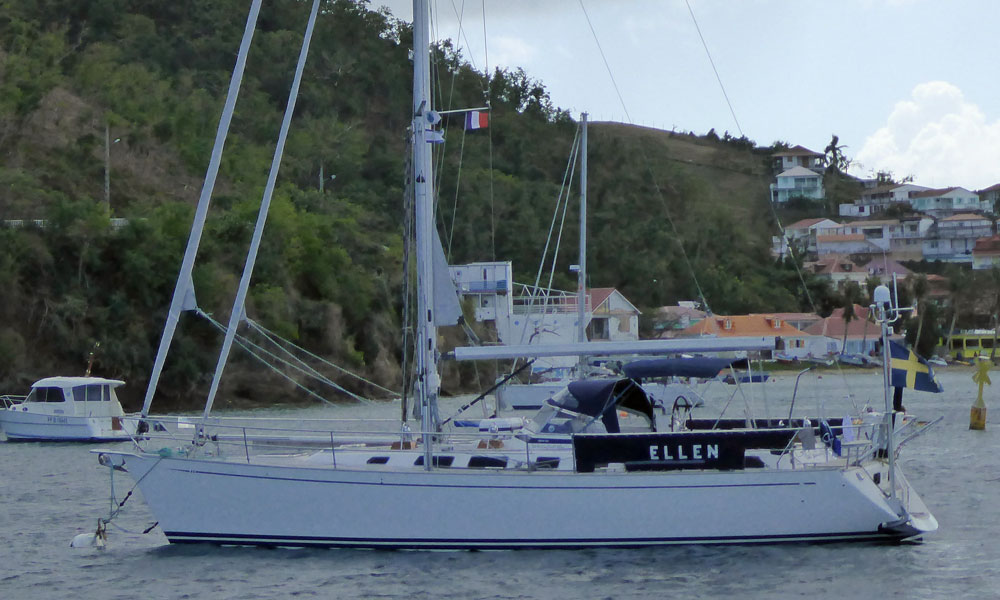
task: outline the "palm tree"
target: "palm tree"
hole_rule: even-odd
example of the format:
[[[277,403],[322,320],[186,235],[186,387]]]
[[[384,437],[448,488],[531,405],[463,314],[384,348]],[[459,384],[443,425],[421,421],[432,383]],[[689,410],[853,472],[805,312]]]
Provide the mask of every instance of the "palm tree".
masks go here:
[[[945,343],[945,351],[946,355],[950,355],[952,339],[958,317],[963,307],[969,304],[971,300],[970,296],[970,292],[974,289],[971,285],[971,278],[967,272],[960,268],[949,274],[948,288],[951,313],[951,318],[947,331],[947,335]]]
[[[859,285],[853,281],[847,281],[843,288],[843,306],[842,318],[844,321],[844,330],[841,354],[846,353],[846,346],[849,324],[856,316],[854,309],[857,302],[862,299],[862,295]]]
[[[834,134],[829,145],[825,149],[827,168],[827,172],[842,172],[848,169],[851,161],[844,156],[842,149],[848,147],[845,145],[838,145],[839,137]]]

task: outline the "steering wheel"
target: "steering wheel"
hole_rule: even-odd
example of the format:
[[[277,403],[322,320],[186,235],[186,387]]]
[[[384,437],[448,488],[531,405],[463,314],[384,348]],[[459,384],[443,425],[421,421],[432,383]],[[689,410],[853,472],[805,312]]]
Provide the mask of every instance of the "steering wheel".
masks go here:
[[[684,395],[678,395],[675,399],[673,403],[671,414],[670,430],[675,431],[675,423],[685,423],[690,415],[693,405]]]

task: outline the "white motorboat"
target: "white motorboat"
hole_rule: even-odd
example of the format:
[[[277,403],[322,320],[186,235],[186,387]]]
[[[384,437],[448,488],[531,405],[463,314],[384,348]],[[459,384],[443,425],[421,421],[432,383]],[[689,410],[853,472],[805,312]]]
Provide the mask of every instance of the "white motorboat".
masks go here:
[[[240,316],[263,220],[259,220],[202,422],[190,442],[165,444],[161,437],[130,450],[95,450],[111,474],[124,470],[133,478],[170,543],[434,549],[629,547],[687,543],[729,543],[912,539],[937,529],[937,523],[898,467],[894,439],[908,420],[893,408],[886,375],[886,412],[866,412],[847,422],[761,421],[693,420],[679,413],[692,407],[676,403],[668,424],[660,422],[636,379],[579,381],[551,398],[532,424],[507,432],[486,422],[486,430],[465,435],[440,430],[437,413],[439,387],[434,266],[433,172],[428,144],[441,117],[433,111],[430,90],[428,5],[425,0],[414,0],[414,91],[411,136],[418,273],[416,394],[421,414],[420,432],[399,431],[364,444],[334,445],[327,448],[304,447],[258,452],[235,436],[215,436],[208,423],[212,402]],[[537,346],[481,348],[452,353],[455,358],[493,358],[501,353],[539,356],[546,352],[587,356],[626,351],[612,343],[580,343],[574,348]],[[156,363],[161,366],[179,310],[194,299],[189,270],[198,241],[189,242]],[[698,340],[680,342],[656,340],[630,351],[654,353],[717,349],[761,349],[759,340]],[[887,287],[875,294],[884,338],[898,311],[891,306]],[[260,0],[254,0],[247,31],[251,36]],[[241,69],[249,42],[246,36],[236,66]],[[304,49],[317,14],[318,0],[313,6]],[[300,57],[293,92],[303,68]]]
[[[48,377],[35,382],[26,397],[4,396],[4,410],[0,411],[0,426],[9,441],[83,441],[92,442],[129,440],[130,433],[134,433],[134,422],[128,420],[116,395],[115,388],[124,385],[124,381],[94,377]]]

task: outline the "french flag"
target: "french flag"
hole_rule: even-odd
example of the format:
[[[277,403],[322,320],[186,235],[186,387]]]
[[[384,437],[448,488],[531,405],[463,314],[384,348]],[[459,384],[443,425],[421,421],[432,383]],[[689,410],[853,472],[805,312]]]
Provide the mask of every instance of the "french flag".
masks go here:
[[[488,112],[474,111],[468,111],[465,116],[465,130],[471,130],[482,129],[488,127],[489,117]]]

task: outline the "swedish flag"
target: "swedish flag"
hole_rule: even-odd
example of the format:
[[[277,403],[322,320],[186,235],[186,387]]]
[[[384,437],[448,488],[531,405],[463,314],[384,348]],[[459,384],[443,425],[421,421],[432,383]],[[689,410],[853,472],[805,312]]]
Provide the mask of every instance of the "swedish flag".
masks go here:
[[[919,391],[924,391],[938,393],[943,391],[943,387],[937,381],[928,363],[911,350],[898,343],[890,341],[891,370],[890,383],[892,387],[913,389]]]

